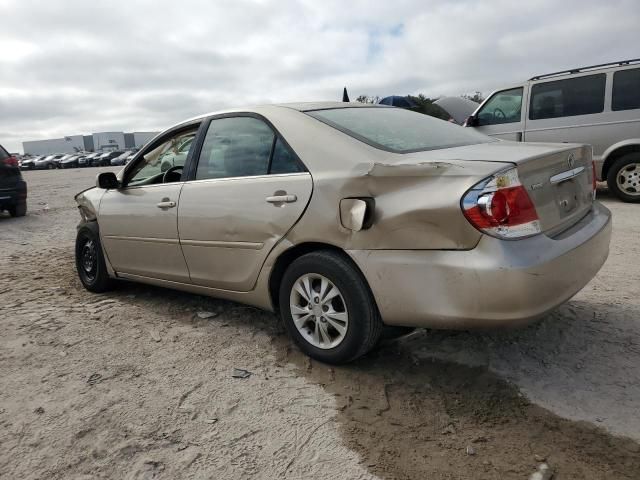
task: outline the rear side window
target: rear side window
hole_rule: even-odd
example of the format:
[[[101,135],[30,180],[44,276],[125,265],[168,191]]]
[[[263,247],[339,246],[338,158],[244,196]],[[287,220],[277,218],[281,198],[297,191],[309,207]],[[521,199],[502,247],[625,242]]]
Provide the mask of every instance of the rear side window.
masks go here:
[[[613,78],[612,105],[612,110],[616,111],[625,110],[636,109],[640,108],[640,69],[632,69],[619,71],[614,73]]]
[[[274,147],[273,155],[271,163],[270,172],[272,174],[279,174],[304,172],[304,170],[294,153],[285,145],[283,141],[278,138]]]
[[[529,115],[529,119],[536,120],[601,113],[604,109],[604,102],[606,75],[602,74],[592,75],[548,82],[532,85]]]
[[[7,153],[1,145],[0,148],[0,164],[3,164],[5,159],[9,158],[9,156],[8,151]]]

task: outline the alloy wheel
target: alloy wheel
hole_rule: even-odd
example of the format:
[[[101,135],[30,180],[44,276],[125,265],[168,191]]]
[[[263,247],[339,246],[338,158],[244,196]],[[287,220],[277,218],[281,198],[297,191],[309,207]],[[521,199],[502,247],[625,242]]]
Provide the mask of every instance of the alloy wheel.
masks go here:
[[[330,349],[339,345],[344,339],[348,330],[349,318],[345,301],[343,295],[334,283],[322,275],[314,273],[310,273],[301,276],[294,283],[290,295],[290,309],[293,321],[299,333],[309,344],[321,349]]]

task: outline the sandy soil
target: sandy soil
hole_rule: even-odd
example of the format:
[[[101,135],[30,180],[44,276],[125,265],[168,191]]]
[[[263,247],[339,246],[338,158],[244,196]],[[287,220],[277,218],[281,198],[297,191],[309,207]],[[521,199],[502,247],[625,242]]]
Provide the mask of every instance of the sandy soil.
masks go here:
[[[292,347],[274,315],[237,304],[125,282],[109,295],[92,295],[82,289],[73,269],[73,243],[78,216],[71,195],[92,183],[98,169],[26,172],[30,190],[28,217],[20,219],[0,216],[0,478],[114,478],[147,479],[155,478],[526,479],[545,461],[560,479],[640,479],[640,264],[640,214],[637,206],[623,204],[603,194],[603,201],[614,213],[614,235],[611,256],[600,274],[577,297],[542,321],[522,330],[494,332],[418,332],[397,341],[387,342],[370,355],[347,367],[333,368],[309,360]],[[234,367],[252,372],[248,378],[233,378]]]

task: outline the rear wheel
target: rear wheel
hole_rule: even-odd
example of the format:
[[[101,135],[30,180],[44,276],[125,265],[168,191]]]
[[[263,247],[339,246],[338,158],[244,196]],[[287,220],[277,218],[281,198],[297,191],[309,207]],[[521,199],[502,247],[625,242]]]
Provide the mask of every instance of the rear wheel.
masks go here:
[[[320,251],[307,254],[295,260],[289,267],[283,277],[279,293],[279,303],[281,315],[289,334],[303,352],[311,357],[326,363],[337,364],[349,362],[367,353],[378,343],[383,327],[374,299],[360,272],[347,260],[340,255],[330,251]]]
[[[19,203],[11,206],[7,209],[12,217],[18,217],[25,216],[27,211],[27,207],[26,202],[22,202],[24,203]]]
[[[613,163],[609,169],[607,177],[607,183],[609,188],[617,197],[626,202],[640,202],[640,153],[634,152],[622,156]]]
[[[98,226],[96,222],[91,222],[82,226],[78,231],[76,239],[76,266],[79,277],[84,287],[88,290],[93,292],[100,293],[107,291],[113,288],[114,282],[109,276],[107,272],[105,260],[102,251],[99,235]]]
[[[50,162],[47,166],[47,169],[53,169],[56,167],[51,163]]]

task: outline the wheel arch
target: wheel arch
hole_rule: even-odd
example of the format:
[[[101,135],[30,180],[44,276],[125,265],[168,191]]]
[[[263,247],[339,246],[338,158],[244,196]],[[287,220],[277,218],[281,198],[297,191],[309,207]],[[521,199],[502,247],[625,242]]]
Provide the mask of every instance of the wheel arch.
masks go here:
[[[290,264],[298,258],[306,254],[318,251],[330,251],[339,255],[349,263],[361,277],[366,287],[371,292],[370,286],[365,276],[362,271],[353,259],[341,248],[331,244],[320,242],[305,242],[296,245],[286,250],[279,255],[275,262],[270,274],[268,285],[270,299],[274,309],[277,313],[279,309],[279,291],[282,279],[287,268]]]
[[[601,181],[606,181],[611,165],[619,158],[629,153],[640,152],[640,139],[633,139],[615,144],[608,148],[603,155],[603,164],[601,176]]]

